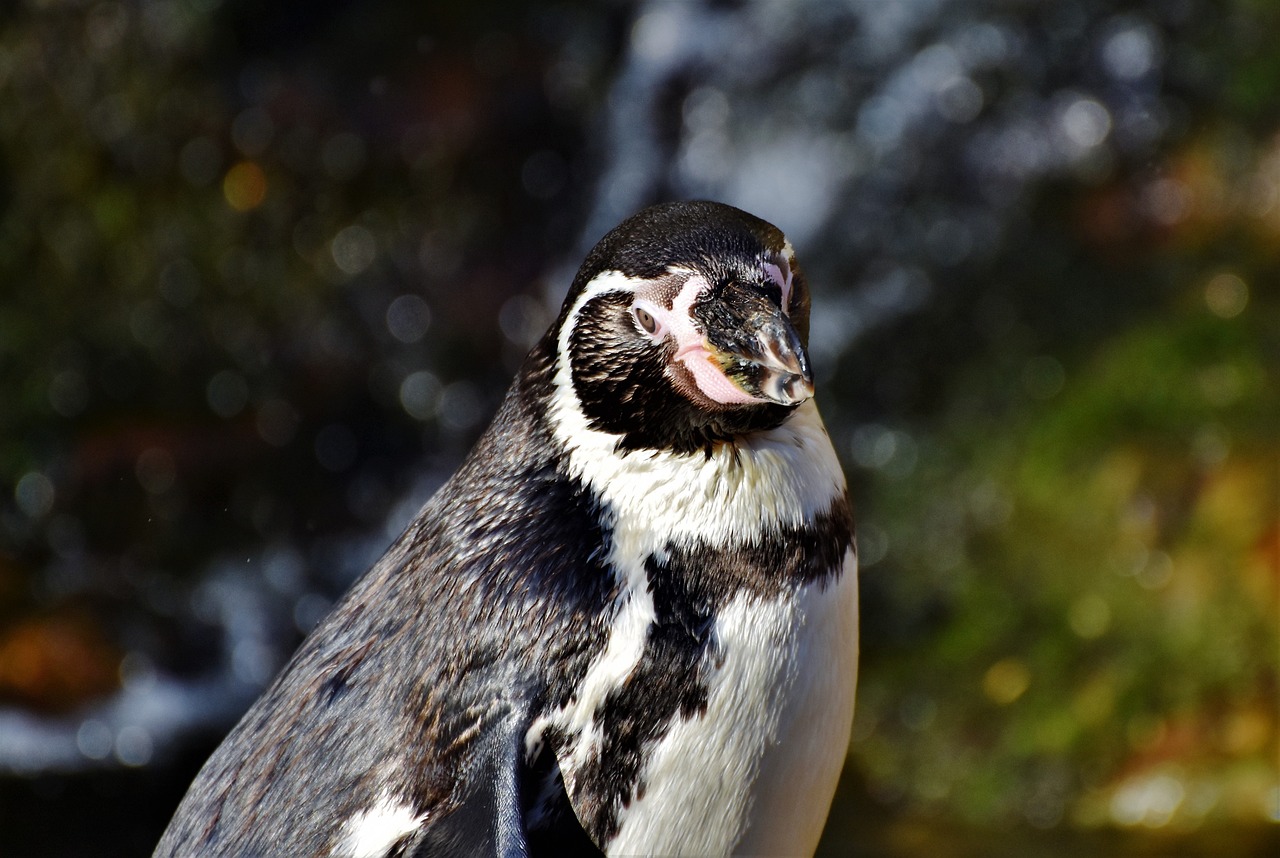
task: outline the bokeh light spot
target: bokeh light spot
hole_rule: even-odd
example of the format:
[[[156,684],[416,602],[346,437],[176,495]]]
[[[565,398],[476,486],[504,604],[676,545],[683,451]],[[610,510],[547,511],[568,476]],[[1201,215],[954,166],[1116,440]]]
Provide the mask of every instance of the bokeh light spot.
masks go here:
[[[105,723],[96,719],[87,719],[82,723],[77,731],[76,740],[77,746],[80,751],[87,759],[96,760],[104,760],[111,754],[114,738],[111,730]]]
[[[1162,827],[1169,822],[1185,798],[1186,791],[1180,780],[1167,773],[1159,773],[1132,779],[1116,791],[1111,802],[1111,812],[1113,820],[1120,825],[1129,826],[1141,825],[1153,828]]]
[[[214,413],[223,418],[233,417],[242,411],[249,399],[249,390],[247,382],[240,374],[230,370],[224,370],[213,376],[206,387],[206,399],[209,406]]]
[[[239,212],[248,212],[258,207],[265,201],[267,193],[267,181],[265,173],[259,165],[251,161],[243,161],[234,165],[226,174],[223,181],[223,191],[225,199],[232,208]]]
[[[890,540],[888,535],[882,528],[871,522],[859,522],[856,540],[858,564],[862,568],[870,567],[884,559],[888,555],[890,548]]]
[[[1022,696],[1030,685],[1031,675],[1029,668],[1022,660],[1011,657],[995,662],[984,674],[982,685],[984,693],[994,702],[1000,705],[1009,705]]]
[[[416,343],[423,339],[430,325],[432,317],[430,307],[422,297],[414,294],[405,294],[394,299],[389,305],[385,315],[386,326],[393,337],[405,344]]]
[[[444,387],[434,374],[426,370],[419,370],[408,375],[401,384],[399,390],[399,400],[406,413],[418,420],[425,421],[434,418],[442,391]]]
[[[1080,97],[1070,102],[1062,111],[1059,118],[1059,127],[1072,146],[1079,150],[1086,150],[1094,148],[1103,142],[1110,131],[1112,123],[1111,116],[1106,107],[1092,98]]]
[[[1232,273],[1222,272],[1213,277],[1205,287],[1204,299],[1210,311],[1220,318],[1229,319],[1236,317],[1246,308],[1249,298],[1248,286],[1240,277]]]
[[[145,729],[136,725],[130,725],[122,728],[117,735],[115,741],[115,757],[121,764],[131,767],[139,767],[147,765],[150,761],[153,753],[153,742],[150,733]]]
[[[65,370],[57,374],[50,383],[48,391],[49,403],[60,416],[69,418],[77,416],[85,410],[89,400],[89,391],[82,374],[75,370]]]
[[[457,381],[445,388],[441,395],[437,411],[440,421],[448,428],[460,431],[469,430],[479,422],[483,415],[478,394],[474,385],[467,381]]]
[[[377,251],[376,240],[369,230],[358,224],[353,224],[340,231],[333,239],[330,245],[331,254],[335,264],[344,274],[355,275],[366,270],[374,261]]]
[[[1247,757],[1265,748],[1272,737],[1272,716],[1264,709],[1252,707],[1236,711],[1228,717],[1222,731],[1222,745],[1224,750],[1237,757]]]
[[[1068,610],[1068,622],[1073,631],[1083,639],[1095,639],[1105,633],[1109,627],[1111,619],[1110,605],[1099,595],[1090,593],[1082,596],[1072,602]]]
[[[917,692],[906,695],[900,704],[898,714],[901,721],[907,728],[915,732],[923,732],[929,729],[935,722],[938,711],[937,703],[931,696]]]
[[[1165,226],[1174,226],[1187,217],[1192,205],[1192,197],[1189,188],[1179,180],[1166,177],[1151,182],[1141,193],[1142,208],[1151,219]]]
[[[1051,356],[1043,355],[1033,357],[1025,364],[1022,375],[1023,386],[1032,397],[1039,400],[1048,400],[1061,391],[1065,382],[1065,371],[1061,363]]]
[[[40,518],[49,513],[53,506],[56,495],[53,483],[47,476],[37,471],[32,471],[21,477],[15,486],[14,495],[18,507],[30,518]]]
[[[1112,75],[1122,80],[1137,80],[1154,68],[1161,58],[1159,38],[1154,28],[1144,21],[1129,21],[1121,24],[1106,40],[1102,48],[1103,64]]]
[[[499,313],[499,323],[502,331],[509,341],[518,347],[527,349],[535,343],[550,322],[551,317],[543,303],[528,295],[518,294],[505,301]]]
[[[172,488],[176,481],[177,472],[173,457],[167,449],[154,447],[143,451],[138,457],[135,466],[135,474],[141,486],[150,494],[161,494]]]
[[[293,619],[296,629],[303,634],[310,633],[315,626],[328,614],[332,607],[332,601],[317,593],[306,593],[297,599],[294,606]]]
[[[1139,584],[1146,589],[1151,590],[1163,589],[1171,580],[1174,572],[1174,564],[1172,558],[1164,551],[1154,551],[1149,554],[1146,564],[1138,571],[1136,576]]]

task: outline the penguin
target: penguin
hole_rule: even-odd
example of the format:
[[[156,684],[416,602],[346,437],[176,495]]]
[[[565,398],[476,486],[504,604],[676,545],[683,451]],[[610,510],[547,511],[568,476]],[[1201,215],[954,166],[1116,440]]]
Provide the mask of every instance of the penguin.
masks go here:
[[[850,736],[857,671],[858,630],[855,531],[845,479],[815,404],[807,344],[811,296],[789,240],[772,224],[725,204],[696,201],[656,205],[621,222],[588,253],[552,326],[527,356],[490,425],[458,470],[312,633],[199,772],[155,850],[155,856],[474,856],[813,854],[828,813]]]

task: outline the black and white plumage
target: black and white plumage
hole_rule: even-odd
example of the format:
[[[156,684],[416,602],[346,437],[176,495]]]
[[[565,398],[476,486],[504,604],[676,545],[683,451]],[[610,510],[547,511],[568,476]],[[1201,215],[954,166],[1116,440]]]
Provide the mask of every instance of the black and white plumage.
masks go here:
[[[527,358],[493,422],[462,466],[312,635],[202,769],[157,848],[157,856],[178,855],[624,855],[809,854],[816,847],[841,767],[851,724],[857,661],[857,594],[853,526],[842,473],[812,399],[812,377],[805,353],[810,297],[790,245],[775,227],[727,205],[691,201],[648,208],[613,230],[587,255],[555,324]]]

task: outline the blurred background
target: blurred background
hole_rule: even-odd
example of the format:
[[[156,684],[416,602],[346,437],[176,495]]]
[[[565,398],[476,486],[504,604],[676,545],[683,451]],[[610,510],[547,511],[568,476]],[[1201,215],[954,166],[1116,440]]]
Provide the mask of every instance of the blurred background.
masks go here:
[[[525,351],[550,321],[586,248],[623,217],[654,201],[705,196],[738,205],[776,223],[790,235],[812,283],[819,400],[854,489],[862,565],[863,669],[853,742],[822,855],[1274,855],[1280,843],[1277,725],[1280,581],[1280,5],[1269,0],[908,0],[528,3],[515,0],[27,0],[0,11],[0,856],[146,855],[205,756],[343,589],[379,555],[481,432]]]

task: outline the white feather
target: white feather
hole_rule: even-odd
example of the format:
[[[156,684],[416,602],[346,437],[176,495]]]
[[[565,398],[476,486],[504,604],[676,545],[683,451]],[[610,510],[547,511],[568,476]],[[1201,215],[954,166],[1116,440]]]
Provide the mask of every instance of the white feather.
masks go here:
[[[706,713],[676,723],[656,745],[641,776],[646,791],[621,814],[619,835],[607,847],[611,855],[649,854],[672,855],[807,855],[816,848],[845,756],[852,718],[857,654],[857,589],[853,555],[850,551],[842,577],[832,582],[811,584],[795,597],[763,602],[744,593],[735,598],[719,616],[714,630],[719,667],[709,670],[709,695]]]
[[[795,670],[786,698],[786,707],[779,713],[777,733],[766,749],[753,792],[747,828],[733,852],[743,855],[810,855],[816,849],[844,761],[852,724],[858,664],[858,596],[856,554],[849,550],[841,577],[825,587],[815,584],[798,594],[798,611],[803,623],[795,637]]]
[[[358,814],[346,823],[343,838],[331,854],[337,858],[384,858],[399,841],[415,831],[425,819],[425,815],[415,814],[414,809],[408,805],[397,801],[389,794],[383,793],[370,808]]]
[[[572,749],[559,761],[566,785],[572,795],[577,773],[585,763],[597,755],[603,736],[593,717],[610,692],[620,687],[632,673],[641,658],[648,629],[654,619],[654,607],[642,562],[623,556],[616,546],[611,559],[621,574],[623,590],[619,600],[620,605],[613,618],[607,643],[601,654],[594,659],[568,705],[534,721],[525,735],[526,755],[531,760],[538,751],[543,733],[548,726],[556,726],[568,739]]]

